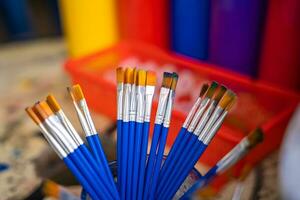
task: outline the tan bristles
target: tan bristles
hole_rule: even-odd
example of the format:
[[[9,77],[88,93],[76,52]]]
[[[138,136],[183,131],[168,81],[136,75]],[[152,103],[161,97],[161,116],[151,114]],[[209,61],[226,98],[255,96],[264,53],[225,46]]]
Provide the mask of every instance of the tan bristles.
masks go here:
[[[29,116],[36,124],[40,124],[41,122],[41,121],[35,113],[31,107],[27,107],[25,110],[26,112]]]
[[[214,98],[215,101],[218,102],[219,102],[221,98],[222,98],[227,89],[226,87],[222,85],[222,86],[219,87],[217,93]]]
[[[233,99],[235,96],[235,95],[231,90],[227,90],[221,99],[218,105],[222,108],[225,109]]]
[[[257,128],[248,135],[247,138],[249,142],[249,148],[252,148],[256,146],[257,144],[262,142],[264,138],[264,136],[263,132],[261,128]]]
[[[133,84],[134,82],[134,78],[133,80],[134,76],[133,78],[134,73],[132,68],[126,68],[125,72],[124,81],[125,84]]]
[[[122,67],[118,67],[116,70],[117,80],[118,85],[119,83],[123,83],[124,81],[124,69]]]
[[[41,101],[39,104],[48,116],[53,115],[53,112],[50,107],[46,101]]]
[[[207,93],[206,94],[207,99],[208,98],[212,98],[215,92],[218,87],[219,84],[217,82],[213,81],[208,89]]]
[[[228,104],[225,109],[225,110],[229,111],[235,104],[236,100],[236,96],[234,96]]]
[[[163,78],[162,87],[169,88],[171,87],[172,81],[172,73],[164,72]]]
[[[72,86],[72,90],[71,90],[74,96],[74,100],[76,101],[80,101],[85,98],[84,97],[84,96],[81,88],[79,84],[75,84],[77,85]]]
[[[57,112],[61,110],[61,108],[57,101],[53,95],[49,94],[46,99],[46,100],[48,104],[52,110],[53,112]]]
[[[199,96],[199,97],[203,97],[206,92],[207,92],[209,85],[208,84],[204,84],[201,89]]]
[[[137,85],[144,86],[145,86],[146,82],[146,71],[144,70],[138,70],[137,81]]]
[[[173,90],[175,90],[177,85],[178,79],[178,74],[177,73],[173,73],[172,75],[172,79],[171,88]]]
[[[146,77],[147,75],[146,80],[146,85],[155,86],[156,84],[156,74],[152,71],[147,71],[147,73]]]

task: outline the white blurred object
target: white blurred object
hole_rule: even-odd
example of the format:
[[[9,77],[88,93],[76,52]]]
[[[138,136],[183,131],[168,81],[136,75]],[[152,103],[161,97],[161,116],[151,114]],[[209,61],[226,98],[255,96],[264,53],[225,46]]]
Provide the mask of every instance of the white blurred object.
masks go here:
[[[282,147],[281,151],[279,167],[280,186],[281,186],[282,199],[295,200],[300,200],[300,169],[299,171],[300,163],[300,105],[299,105],[295,112],[288,125]]]

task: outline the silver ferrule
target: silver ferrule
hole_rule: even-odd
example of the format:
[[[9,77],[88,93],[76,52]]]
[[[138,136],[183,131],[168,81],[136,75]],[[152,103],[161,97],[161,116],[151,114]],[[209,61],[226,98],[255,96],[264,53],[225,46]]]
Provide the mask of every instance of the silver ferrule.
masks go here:
[[[67,154],[71,153],[74,151],[75,147],[67,138],[65,135],[69,135],[66,133],[62,133],[62,130],[60,129],[64,129],[60,123],[53,117],[55,116],[50,116],[49,118],[45,119],[45,120],[42,124],[46,127],[49,132],[55,139],[64,150]]]
[[[240,143],[236,145],[233,149],[222,158],[217,164],[218,167],[216,172],[219,173],[221,173],[225,171],[239,161],[247,152],[248,146],[249,146],[249,142],[247,138],[244,138]]]
[[[136,86],[135,84],[132,84],[131,89],[130,104],[129,119],[129,121],[134,121],[136,120],[137,104]]]
[[[217,119],[222,113],[225,110],[222,107],[218,106],[214,109],[214,110],[205,126],[199,135],[201,136],[200,140],[203,141],[205,137],[206,137],[209,132],[209,131]]]
[[[165,127],[169,127],[170,125],[172,110],[174,100],[175,96],[175,91],[171,90],[170,91],[168,99],[168,102],[166,108],[164,119],[163,126]]]
[[[206,134],[206,136],[203,141],[204,144],[208,145],[217,132],[221,126],[225,118],[228,113],[229,112],[225,110],[217,120],[210,130],[208,134]]]
[[[201,134],[202,131],[210,117],[212,113],[215,108],[216,104],[214,100],[212,100],[210,104],[204,113],[200,120],[200,121],[197,126],[194,132],[198,137],[199,135],[199,140],[203,141],[202,140],[203,136]]]
[[[146,87],[145,104],[145,112],[144,121],[146,122],[150,122],[151,116],[152,104],[155,90],[155,86],[151,86],[147,85]]]
[[[202,115],[206,108],[206,107],[210,101],[210,99],[208,98],[204,98],[201,102],[199,107],[193,118],[193,119],[188,128],[188,131],[191,133],[193,133]]]
[[[129,84],[125,84],[124,87],[124,94],[123,103],[124,101],[123,108],[123,116],[122,118],[124,122],[129,122],[129,115],[130,105],[131,89],[131,85]]]
[[[155,123],[158,124],[162,124],[163,122],[165,112],[169,94],[170,89],[168,88],[162,87],[160,91],[160,93],[158,105],[156,114]]]
[[[86,135],[88,136],[92,135],[96,135],[98,134],[94,124],[90,113],[85,99],[83,99],[78,102],[78,103],[81,108],[83,114],[86,122],[88,126],[90,131],[90,135]]]
[[[189,112],[185,120],[185,122],[184,122],[182,127],[184,128],[188,128],[188,127],[191,122],[194,115],[200,104],[201,100],[201,99],[199,96]]]
[[[117,86],[117,120],[122,120],[122,116],[123,110],[122,106],[123,104],[123,83],[119,83]]]
[[[205,98],[201,101],[200,105],[193,118],[192,121],[189,126],[188,129],[189,132],[194,132],[195,129],[201,117],[207,106],[210,101],[210,99],[209,98]]]
[[[72,138],[76,143],[78,145],[84,144],[83,143],[83,141],[71,123],[66,116],[62,110],[58,110],[60,111],[56,112],[56,116],[58,117],[61,122]]]
[[[74,106],[79,120],[80,122],[80,124],[86,136],[92,135],[92,134],[86,121],[85,118],[84,114],[83,114],[81,109],[78,104],[74,101],[73,102]]]
[[[62,159],[67,156],[67,153],[65,151],[59,144],[55,139],[49,132],[43,124],[39,124],[39,127],[43,135],[51,147],[61,159]]]
[[[137,86],[136,98],[137,100],[137,109],[136,118],[136,122],[142,123],[144,122],[145,108],[145,86]]]

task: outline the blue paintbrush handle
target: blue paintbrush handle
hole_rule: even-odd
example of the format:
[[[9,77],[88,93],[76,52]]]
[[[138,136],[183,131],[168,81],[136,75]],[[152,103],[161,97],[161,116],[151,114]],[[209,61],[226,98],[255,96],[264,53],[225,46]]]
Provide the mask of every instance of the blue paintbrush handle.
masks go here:
[[[73,174],[83,187],[87,192],[92,199],[101,199],[95,191],[95,190],[91,184],[87,181],[85,176],[80,171],[71,160],[70,158],[66,157],[62,159],[68,168]]]
[[[126,191],[126,199],[133,199],[131,198],[132,196],[131,192],[132,190],[132,183],[133,165],[134,154],[135,138],[135,126],[136,122],[134,121],[130,121],[129,124],[129,132],[128,151],[128,155],[127,170],[127,174]]]
[[[121,190],[121,186],[120,182],[122,175],[121,176],[122,160],[121,162],[122,156],[121,154],[122,150],[122,142],[123,142],[121,138],[122,136],[122,120],[117,120],[117,181],[119,193]]]
[[[101,142],[99,137],[98,134],[96,134],[86,137],[87,140],[89,144],[93,151],[95,157],[97,161],[101,171],[104,171],[111,186],[114,191],[114,195],[115,193],[117,197],[118,196],[118,192],[111,172],[109,168],[108,162],[105,154],[103,150]]]
[[[86,164],[88,167],[89,165],[92,170],[94,175],[92,176],[97,176],[93,178],[99,180],[99,182],[103,183],[104,186],[111,196],[115,198],[112,199],[118,199],[118,194],[115,193],[112,187],[109,182],[108,178],[104,173],[103,168],[100,168],[96,161],[88,149],[85,144],[81,144],[74,152],[75,153],[77,153],[79,158],[82,160],[87,160],[85,161],[89,164]]]
[[[89,181],[94,187],[95,190],[99,196],[103,199],[108,198],[108,199],[112,199],[112,197],[108,192],[107,188],[104,185],[99,179],[99,178],[95,172],[95,170],[91,168],[91,167],[88,162],[79,152],[78,147],[75,151],[69,154],[68,155],[68,156],[76,165],[80,170],[82,173]],[[107,191],[107,193],[100,192],[101,190],[103,191]]]
[[[143,135],[143,123],[141,123],[137,122],[136,125],[135,142],[136,142],[134,146],[135,146],[134,157],[133,171],[132,188],[132,199],[136,199],[138,191],[138,187],[139,169],[141,156],[142,133]]]
[[[146,167],[147,156],[148,142],[150,126],[150,122],[144,122],[143,129],[142,139],[141,150],[140,167],[139,172],[140,172],[139,176],[138,185],[138,200],[142,199],[143,195],[144,187],[144,183]]]
[[[159,144],[156,160],[152,177],[152,179],[149,196],[150,196],[149,200],[153,200],[155,196],[155,194],[158,178],[161,166],[162,161],[163,159],[165,147],[167,139],[169,129],[168,127],[164,127],[163,126],[162,131],[160,138],[161,138]]]
[[[196,153],[193,155],[191,156],[193,157],[192,161],[185,164],[180,170],[178,174],[174,180],[175,180],[167,194],[168,196],[168,198],[172,198],[180,187],[192,169],[206,149],[207,145],[206,145],[199,141],[197,146]]]
[[[155,162],[156,154],[156,152],[159,140],[162,127],[163,126],[159,124],[155,124],[153,133],[151,146],[146,171],[146,178],[144,182],[144,193],[143,200],[147,200],[148,198],[150,186],[153,170]]]
[[[160,177],[159,182],[157,190],[157,194],[160,194],[167,185],[167,183],[174,172],[174,169],[176,169],[177,165],[180,164],[179,160],[184,158],[183,155],[191,146],[193,142],[191,142],[197,139],[197,138],[194,134],[187,131],[182,140],[180,145],[178,145],[177,153],[175,155],[174,153],[173,159],[169,162],[168,166],[165,171],[164,174],[161,174],[161,179]]]
[[[125,199],[126,195],[126,186],[127,172],[127,168],[128,150],[129,132],[129,122],[124,122],[124,120],[122,124],[123,128],[122,133],[122,137],[121,137],[123,142],[122,147],[122,157],[121,162],[122,160],[121,177],[122,175],[121,182],[121,199]]]

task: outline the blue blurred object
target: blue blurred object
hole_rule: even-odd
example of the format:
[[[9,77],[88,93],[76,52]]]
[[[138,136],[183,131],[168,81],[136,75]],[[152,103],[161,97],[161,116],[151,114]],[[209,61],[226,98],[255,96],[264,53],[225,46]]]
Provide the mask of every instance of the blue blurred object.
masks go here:
[[[2,10],[4,18],[4,22],[6,25],[9,33],[11,37],[11,39],[22,39],[27,38],[32,36],[32,29],[30,21],[30,18],[27,6],[26,0],[1,0],[0,3],[0,10]]]
[[[209,26],[210,4],[210,0],[172,0],[171,3],[171,38],[171,45],[173,50],[177,52],[191,57],[200,59],[205,60],[208,56],[208,36]]]
[[[254,77],[256,76],[260,40],[261,36],[261,31],[264,20],[265,5],[266,1],[258,0],[213,0],[212,3],[210,32],[209,60],[213,63],[223,66],[228,69],[247,75]]]

